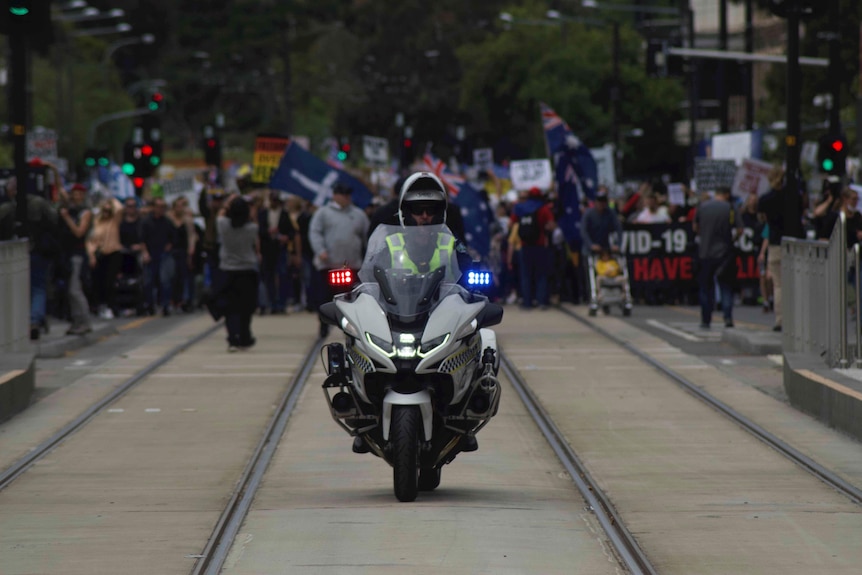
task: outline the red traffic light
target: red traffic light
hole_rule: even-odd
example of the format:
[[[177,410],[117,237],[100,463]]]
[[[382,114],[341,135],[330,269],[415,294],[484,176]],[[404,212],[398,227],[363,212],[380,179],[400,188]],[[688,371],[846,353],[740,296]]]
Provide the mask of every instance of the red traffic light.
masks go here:
[[[349,143],[345,143],[341,145],[341,150],[345,152],[349,152],[351,148],[351,146]]]
[[[403,142],[403,146],[406,148],[408,148],[412,147],[412,140],[408,138],[405,138]]]
[[[151,156],[153,153],[153,147],[150,145],[146,144],[141,147],[141,151],[144,156]]]
[[[143,188],[144,184],[144,178],[140,177],[134,177],[133,179],[132,177],[132,182],[135,188]]]
[[[209,148],[215,148],[216,146],[216,141],[214,138],[210,138],[206,140],[206,146]]]
[[[837,152],[841,152],[843,150],[844,146],[844,145],[843,141],[839,140],[834,140],[831,144],[832,149]]]
[[[164,98],[163,94],[157,92],[152,94],[151,99],[154,102],[158,103],[162,102]]]

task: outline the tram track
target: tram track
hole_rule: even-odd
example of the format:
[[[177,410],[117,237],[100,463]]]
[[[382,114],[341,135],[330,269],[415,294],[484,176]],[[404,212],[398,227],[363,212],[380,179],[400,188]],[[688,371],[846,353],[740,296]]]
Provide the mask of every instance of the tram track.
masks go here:
[[[560,311],[616,344],[645,363],[657,370],[684,390],[718,411],[761,441],[826,484],[844,495],[858,505],[862,504],[862,490],[808,456],[785,440],[772,433],[748,417],[703,389],[682,374],[670,368],[628,342],[589,320],[562,306],[557,306]]]
[[[609,539],[619,560],[629,572],[635,575],[645,574],[654,575],[658,573],[625,524],[608,497],[588,471],[585,465],[572,448],[563,434],[504,351],[501,350],[500,357],[502,370],[541,432],[564,467]]]
[[[166,364],[177,356],[203,340],[222,327],[221,322],[212,325],[178,345],[174,347],[127,379],[111,392],[93,404],[83,412],[49,437],[33,448],[25,455],[14,462],[0,473],[0,491],[12,484],[16,479],[36,463],[47,455],[63,442],[85,426],[94,418],[105,410],[112,404],[132,390],[148,376]]]
[[[274,456],[289,419],[308,381],[315,361],[319,355],[323,340],[319,339],[313,343],[278,404],[261,438],[240,477],[232,493],[192,571],[192,575],[216,575],[221,572],[237,534],[248,512],[267,469]]]

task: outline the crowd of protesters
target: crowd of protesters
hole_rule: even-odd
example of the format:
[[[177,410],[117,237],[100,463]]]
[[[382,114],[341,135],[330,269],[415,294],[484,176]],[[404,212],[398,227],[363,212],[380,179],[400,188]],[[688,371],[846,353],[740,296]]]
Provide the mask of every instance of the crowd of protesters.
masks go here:
[[[673,303],[702,304],[702,326],[708,327],[717,292],[726,327],[732,326],[733,282],[718,277],[742,226],[753,229],[760,284],[745,299],[775,313],[775,330],[781,330],[780,240],[782,233],[784,171],[776,167],[770,175],[770,193],[734,199],[725,189],[701,194],[683,186],[681,194],[670,194],[664,182],[643,182],[617,195],[600,185],[594,199],[581,201],[580,237],[567,241],[557,223],[562,211],[553,190],[507,190],[491,170],[476,179],[493,211],[490,252],[485,263],[495,274],[494,299],[526,309],[546,309],[553,300],[586,303],[590,298],[587,264],[589,256],[613,257],[619,254],[622,226],[690,222],[699,238],[699,285],[677,290],[646,290],[634,294],[640,302],[650,304]],[[48,328],[48,315],[70,321],[69,335],[91,332],[94,316],[106,321],[119,316],[189,313],[202,308],[211,289],[227,276],[220,261],[222,250],[219,214],[224,212],[228,193],[210,180],[201,186],[194,211],[186,194],[167,198],[157,192],[119,202],[114,198],[91,197],[85,185],[55,186],[49,200],[28,194],[31,247],[31,338],[36,339]],[[336,189],[330,206],[315,218],[316,207],[306,200],[266,189],[250,189],[241,175],[236,190],[245,199],[257,238],[254,313],[281,314],[303,310],[313,311],[320,298],[321,269],[325,269],[323,239],[336,233],[360,251],[364,240],[381,223],[397,223],[397,186],[378,195],[363,212],[350,203],[350,189]],[[809,206],[807,193],[796,196],[806,229],[816,238],[828,238],[840,211],[848,221],[848,247],[862,238],[862,215],[857,211],[858,195],[854,189],[826,180],[818,199]],[[0,239],[8,239],[14,232],[16,181],[10,179],[0,207]],[[458,238],[467,243],[459,207],[451,203],[447,221]],[[244,318],[234,337],[234,347],[248,347],[251,337]],[[338,220],[352,213],[350,227]]]

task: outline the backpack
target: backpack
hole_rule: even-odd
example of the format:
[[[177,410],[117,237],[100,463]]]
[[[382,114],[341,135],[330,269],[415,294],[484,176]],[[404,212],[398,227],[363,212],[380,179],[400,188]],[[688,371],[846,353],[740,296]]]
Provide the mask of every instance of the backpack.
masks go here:
[[[538,210],[521,215],[518,220],[518,236],[525,245],[534,245],[538,244],[541,235],[541,231],[539,223]]]

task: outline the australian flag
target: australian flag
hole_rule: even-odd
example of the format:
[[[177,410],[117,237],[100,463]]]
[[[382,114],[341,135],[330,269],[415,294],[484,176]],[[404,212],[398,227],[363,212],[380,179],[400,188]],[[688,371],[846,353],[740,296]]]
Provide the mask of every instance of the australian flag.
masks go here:
[[[483,258],[487,258],[490,251],[490,243],[491,235],[490,231],[493,215],[484,195],[469,183],[465,178],[450,171],[441,160],[434,157],[428,150],[423,157],[423,162],[428,170],[436,174],[444,184],[449,192],[451,202],[459,208],[463,219],[465,236],[468,247],[476,251]]]
[[[360,180],[344,171],[329,165],[295,143],[291,141],[270,181],[270,188],[296,195],[313,202],[320,207],[331,197],[333,185],[340,182],[352,188],[352,199],[354,204],[363,209],[371,203],[373,195],[366,185]]]
[[[544,133],[550,155],[553,156],[559,152],[565,143],[566,139],[572,132],[568,125],[554,110],[544,103],[540,102],[540,109]]]

